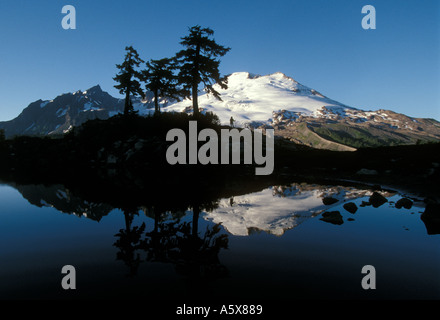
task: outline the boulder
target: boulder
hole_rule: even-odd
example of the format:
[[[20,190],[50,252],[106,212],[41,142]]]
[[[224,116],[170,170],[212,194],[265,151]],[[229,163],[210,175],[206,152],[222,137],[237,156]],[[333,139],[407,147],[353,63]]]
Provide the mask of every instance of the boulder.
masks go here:
[[[379,207],[388,201],[386,198],[379,193],[377,192],[373,192],[369,199],[369,203],[374,207],[377,208]]]
[[[339,211],[333,211],[329,212],[324,212],[321,217],[320,220],[334,224],[339,225],[343,224],[343,221],[342,216]]]
[[[406,209],[410,209],[412,207],[413,203],[410,199],[406,198],[402,198],[395,203],[395,207],[398,209],[402,208],[403,206]]]
[[[358,208],[355,203],[351,202],[347,203],[346,203],[343,205],[344,209],[353,214],[357,211]]]
[[[322,199],[324,205],[330,205],[335,203],[339,201],[339,200],[336,199],[332,197],[324,197],[323,200]]]

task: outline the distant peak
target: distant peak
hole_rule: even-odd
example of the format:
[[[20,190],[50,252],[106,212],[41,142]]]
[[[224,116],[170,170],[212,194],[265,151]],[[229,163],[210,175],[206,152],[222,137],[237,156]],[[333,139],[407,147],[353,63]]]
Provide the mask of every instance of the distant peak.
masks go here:
[[[88,94],[101,93],[102,91],[102,90],[99,84],[96,85],[90,88],[83,92],[84,94]]]
[[[291,81],[297,82],[296,80],[291,77],[288,76],[282,72],[278,71],[277,72],[267,75],[267,77],[279,78],[284,79],[293,80]]]
[[[262,76],[262,75],[244,71],[242,72],[236,72],[229,75],[228,77],[230,77],[238,79],[256,79],[261,78],[284,79],[294,81],[292,82],[296,83],[298,82],[294,79],[279,71],[269,74]]]
[[[262,76],[260,75],[244,71],[240,71],[242,72],[235,72],[226,76],[229,78],[229,77],[242,78],[247,78],[252,79],[257,78]]]
[[[287,77],[285,74],[279,71],[275,72],[269,75],[272,76],[278,76]]]

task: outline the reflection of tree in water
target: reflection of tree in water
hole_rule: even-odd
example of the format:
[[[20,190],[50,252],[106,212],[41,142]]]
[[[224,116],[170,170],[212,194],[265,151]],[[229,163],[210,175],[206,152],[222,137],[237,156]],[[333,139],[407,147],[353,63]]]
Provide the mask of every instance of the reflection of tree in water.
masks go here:
[[[166,216],[158,210],[153,208],[149,209],[150,214],[153,213],[154,219],[154,227],[152,231],[145,233],[145,222],[140,226],[131,227],[133,216],[138,213],[134,210],[130,211],[124,210],[126,228],[121,230],[115,236],[119,238],[114,245],[120,249],[117,255],[117,260],[123,260],[130,269],[130,276],[135,275],[141,262],[140,253],[145,251],[146,255],[145,261],[171,263],[176,266],[176,271],[180,274],[191,277],[210,278],[219,278],[227,275],[227,268],[220,263],[218,256],[220,249],[228,249],[228,235],[220,233],[221,229],[220,225],[208,226],[203,234],[199,234],[198,227],[198,222],[200,211],[200,205],[196,204],[193,208],[193,217],[192,222],[181,221],[179,218],[166,221],[161,220]],[[208,210],[216,205],[210,204],[203,207]]]

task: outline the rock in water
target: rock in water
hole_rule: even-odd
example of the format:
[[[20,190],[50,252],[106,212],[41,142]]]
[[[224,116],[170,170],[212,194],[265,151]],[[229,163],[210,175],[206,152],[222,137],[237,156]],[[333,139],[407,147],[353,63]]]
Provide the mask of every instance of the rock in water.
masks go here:
[[[399,209],[403,207],[406,209],[410,209],[412,207],[413,203],[410,199],[406,198],[401,198],[403,199],[398,200],[395,205],[396,208]]]
[[[344,209],[353,214],[357,211],[358,208],[357,207],[355,203],[351,202],[347,203],[343,205]]]
[[[332,197],[324,197],[323,200],[322,199],[324,205],[330,205],[335,203],[339,201],[339,200],[336,199]]]
[[[320,220],[334,224],[339,225],[343,224],[343,221],[342,216],[339,211],[333,211],[329,212],[324,212],[321,217]]]
[[[371,197],[370,195],[369,201],[373,207],[377,208],[379,207],[388,201],[386,198],[379,193],[378,192],[374,192],[372,195]]]

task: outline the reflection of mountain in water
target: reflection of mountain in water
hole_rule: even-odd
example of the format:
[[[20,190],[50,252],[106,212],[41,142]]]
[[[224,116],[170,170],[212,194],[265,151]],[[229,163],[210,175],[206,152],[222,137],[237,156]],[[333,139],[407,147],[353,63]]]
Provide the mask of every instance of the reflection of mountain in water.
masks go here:
[[[219,203],[219,208],[206,214],[205,218],[216,223],[220,223],[231,233],[235,235],[248,235],[256,230],[262,230],[278,236],[282,235],[286,230],[291,229],[308,219],[316,216],[335,205],[339,204],[341,201],[353,199],[372,195],[372,191],[367,189],[358,189],[353,187],[333,186],[324,186],[312,184],[298,184],[294,183],[289,186],[274,186],[255,193],[226,199],[222,199]],[[324,199],[330,199],[334,199],[334,203],[329,205],[324,204]]]
[[[216,224],[220,224],[230,233],[234,235],[245,236],[257,231],[262,231],[279,236],[283,235],[286,230],[292,229],[308,219],[319,215],[335,206],[363,197],[374,197],[378,193],[369,188],[357,186],[327,186],[314,184],[298,183],[282,186],[274,186],[244,195],[240,193],[231,197],[191,204],[171,195],[164,197],[166,204],[162,200],[157,203],[155,197],[147,197],[135,202],[140,204],[130,208],[121,207],[110,197],[107,201],[103,201],[102,194],[98,201],[86,200],[61,184],[47,186],[42,184],[30,185],[20,185],[13,183],[7,183],[15,188],[32,204],[39,207],[53,207],[62,212],[99,221],[115,208],[137,212],[143,211],[147,217],[152,218],[155,222],[156,229],[161,222],[179,219],[185,215],[185,211],[189,210],[193,212],[194,235],[198,235],[197,224],[199,213],[187,208],[199,207],[204,212],[201,217]],[[425,212],[421,217],[430,235],[440,233],[439,205],[435,202],[428,203]],[[391,197],[396,192],[380,191],[380,196]],[[331,222],[330,218],[321,220]]]
[[[16,189],[33,205],[40,207],[52,207],[64,213],[73,214],[79,217],[85,217],[96,221],[100,221],[102,217],[107,215],[113,208],[113,207],[106,203],[92,202],[85,200],[77,196],[64,186],[60,184],[47,186],[42,184],[34,185],[22,185],[10,184]]]

